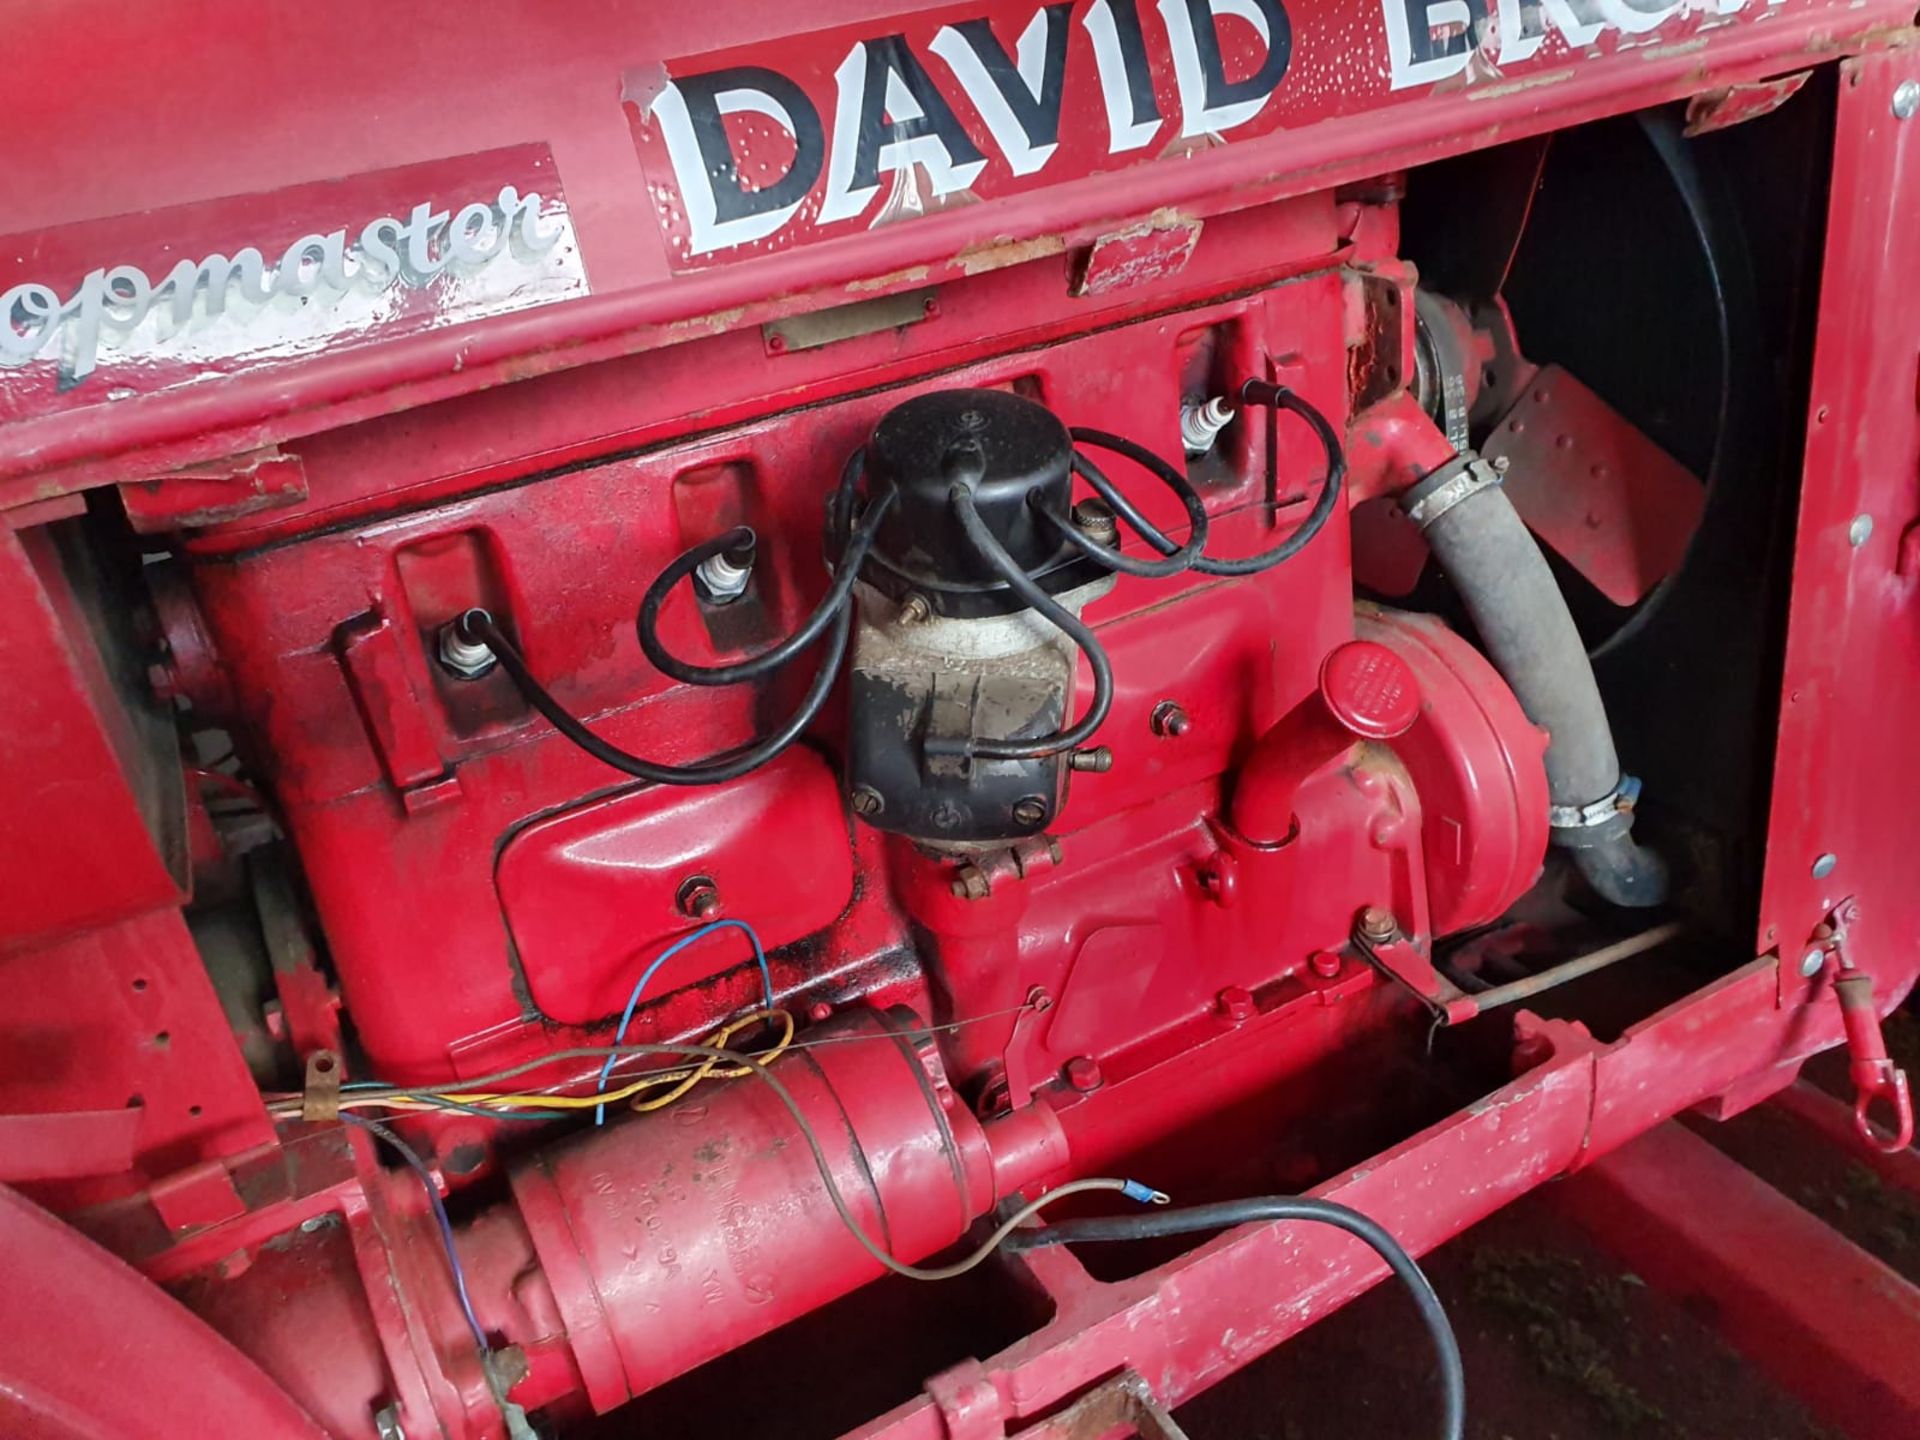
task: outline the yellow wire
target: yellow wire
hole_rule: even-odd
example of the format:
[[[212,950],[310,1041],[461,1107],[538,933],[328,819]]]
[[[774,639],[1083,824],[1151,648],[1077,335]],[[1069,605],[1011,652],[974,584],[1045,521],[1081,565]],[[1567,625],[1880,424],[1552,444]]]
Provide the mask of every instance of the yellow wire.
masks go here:
[[[677,1101],[703,1080],[741,1077],[748,1073],[746,1066],[721,1066],[716,1057],[705,1058],[698,1066],[647,1074],[618,1089],[609,1092],[574,1095],[440,1091],[431,1092],[438,1098],[493,1108],[588,1109],[605,1104],[615,1104],[662,1086],[671,1087],[665,1095],[634,1101],[632,1108],[637,1111],[654,1111]],[[725,1024],[705,1042],[709,1047],[723,1048],[734,1035],[763,1023],[779,1023],[782,1033],[772,1048],[755,1056],[755,1063],[764,1067],[779,1057],[794,1040],[795,1022],[790,1012],[771,1008],[750,1013]],[[342,1099],[342,1109],[362,1104],[390,1105],[400,1108],[433,1108],[428,1102],[395,1097],[384,1100],[357,1101],[348,1096]]]

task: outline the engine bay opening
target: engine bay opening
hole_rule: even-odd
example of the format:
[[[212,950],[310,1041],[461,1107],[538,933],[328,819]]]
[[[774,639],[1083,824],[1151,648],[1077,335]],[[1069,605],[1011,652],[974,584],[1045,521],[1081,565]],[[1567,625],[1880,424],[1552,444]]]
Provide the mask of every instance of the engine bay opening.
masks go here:
[[[120,840],[153,853],[0,956],[47,956],[14,1021],[44,1063],[0,1062],[12,1112],[83,1115],[93,1157],[6,1174],[22,1194],[158,1281],[332,1435],[490,1437],[692,1433],[777,1404],[780,1435],[1104,1434],[1150,1408],[1145,1373],[1218,1379],[1390,1273],[1433,1348],[1432,1395],[1409,1429],[1461,1434],[1460,1349],[1413,1255],[1688,1106],[1740,1110],[1844,1033],[1876,1144],[1912,1117],[1857,950],[1851,855],[1798,858],[1824,905],[1796,932],[1764,896],[1825,215],[1820,177],[1841,84],[1827,65],[1773,110],[1713,128],[1683,102],[1614,115],[1316,189],[1266,181],[1112,230],[1090,229],[681,324],[658,343],[281,441],[248,463],[299,471],[269,505],[160,513],[171,487],[216,482],[170,470],[94,497],[7,542],[110,722],[93,739],[128,785]],[[718,90],[710,148],[770,120],[736,90]],[[1258,1288],[1283,1297],[1242,1345],[1233,1307]],[[924,156],[942,117],[925,107],[891,144]],[[460,243],[540,207],[473,208]],[[1833,1002],[1810,1027],[1785,1014],[1818,990]],[[823,141],[789,126],[795,168]]]

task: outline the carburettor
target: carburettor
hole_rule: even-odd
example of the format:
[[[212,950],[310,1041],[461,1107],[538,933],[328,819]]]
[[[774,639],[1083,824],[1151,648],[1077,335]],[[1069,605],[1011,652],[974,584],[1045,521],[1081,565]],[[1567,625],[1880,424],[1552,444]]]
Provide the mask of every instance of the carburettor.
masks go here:
[[[1079,746],[1105,709],[1104,657],[1087,650],[1096,670],[1095,698],[1080,724],[1070,725],[1068,711],[1075,688],[1077,617],[1088,602],[1111,590],[1115,576],[1062,537],[1050,520],[1070,507],[1074,446],[1066,425],[1043,405],[1007,390],[955,389],[925,393],[885,413],[860,456],[868,495],[896,492],[859,575],[850,696],[848,779],[854,811],[871,825],[936,845],[963,848],[1036,834],[1060,812],[1071,768],[1102,768],[1106,752]],[[1113,517],[1087,503],[1075,521],[1110,541]]]

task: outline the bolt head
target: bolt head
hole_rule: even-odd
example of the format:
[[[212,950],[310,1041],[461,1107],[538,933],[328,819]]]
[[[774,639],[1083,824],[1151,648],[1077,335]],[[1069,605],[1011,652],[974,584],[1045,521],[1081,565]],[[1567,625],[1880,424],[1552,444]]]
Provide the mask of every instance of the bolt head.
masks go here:
[[[1222,1017],[1235,1024],[1243,1023],[1254,1018],[1257,1009],[1254,998],[1248,989],[1240,987],[1228,987],[1220,992],[1217,998],[1217,1010]]]
[[[1391,911],[1379,906],[1368,906],[1362,911],[1358,924],[1358,929],[1363,937],[1373,942],[1384,942],[1393,939],[1399,932],[1398,920]]]
[[[1155,706],[1150,718],[1150,724],[1154,734],[1164,738],[1178,738],[1188,732],[1191,727],[1190,718],[1179,703],[1165,699]]]
[[[710,918],[718,912],[721,906],[721,897],[716,885],[710,877],[696,876],[688,879],[681,884],[676,895],[676,905],[682,914],[690,918],[703,921]]]
[[[1339,975],[1343,967],[1343,959],[1337,952],[1325,950],[1314,951],[1309,960],[1310,967],[1315,975],[1321,978],[1331,980]]]
[[[1825,963],[1825,951],[1816,947],[1807,951],[1800,962],[1800,972],[1804,977],[1811,978],[1820,973]]]
[[[1905,80],[1897,87],[1892,97],[1891,106],[1892,112],[1896,118],[1903,121],[1912,117],[1920,108],[1920,82],[1913,80]]]
[[[1811,869],[1811,876],[1816,879],[1825,879],[1835,871],[1838,862],[1835,853],[1822,853],[1813,863]]]
[[[867,817],[878,815],[884,810],[884,799],[877,791],[865,786],[854,789],[850,798],[851,807],[856,814]]]
[[[988,897],[991,892],[991,883],[985,871],[970,862],[961,866],[956,872],[951,885],[952,892],[956,898],[967,900],[980,900]]]
[[[1097,1089],[1104,1082],[1098,1063],[1090,1056],[1079,1056],[1070,1059],[1065,1068],[1065,1076],[1069,1084],[1074,1090],[1084,1093]]]
[[[1871,516],[1863,513],[1855,517],[1849,526],[1848,537],[1850,545],[1856,548],[1863,546],[1871,536],[1874,528],[1874,522]]]

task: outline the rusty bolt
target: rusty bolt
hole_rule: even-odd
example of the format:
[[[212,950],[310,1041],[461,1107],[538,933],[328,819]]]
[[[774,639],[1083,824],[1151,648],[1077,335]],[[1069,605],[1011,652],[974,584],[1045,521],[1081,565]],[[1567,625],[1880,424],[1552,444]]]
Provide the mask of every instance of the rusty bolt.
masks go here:
[[[1069,1060],[1065,1067],[1065,1076],[1069,1084],[1074,1090],[1084,1093],[1095,1090],[1103,1084],[1103,1078],[1098,1064],[1091,1056],[1078,1056]]]
[[[721,907],[721,898],[716,883],[709,877],[702,874],[688,878],[680,885],[676,894],[676,906],[683,915],[689,918],[704,921],[716,914]]]
[[[855,814],[870,817],[880,814],[884,808],[884,799],[877,791],[865,786],[854,789],[850,798],[851,806]]]
[[[1190,729],[1191,722],[1183,707],[1173,700],[1163,700],[1154,707],[1150,717],[1150,725],[1154,735],[1166,738],[1179,738]]]
[[[1310,967],[1314,974],[1324,979],[1334,979],[1339,975],[1343,967],[1343,960],[1340,954],[1334,951],[1319,950],[1312,953],[1309,960]]]
[[[1217,997],[1217,1009],[1221,1017],[1235,1024],[1241,1024],[1255,1017],[1256,1011],[1255,999],[1247,989],[1240,987],[1229,987],[1222,990]]]
[[[1043,797],[1029,796],[1021,799],[1012,807],[1012,818],[1018,825],[1030,827],[1045,823],[1049,809]]]
[[[1075,503],[1071,512],[1071,520],[1075,527],[1093,541],[1110,547],[1117,543],[1119,537],[1117,520],[1111,507],[1103,500],[1089,497]]]
[[[971,862],[963,863],[956,871],[951,887],[954,897],[967,900],[985,899],[992,892],[989,877],[981,867]]]
[[[930,618],[932,613],[931,605],[924,595],[917,593],[911,593],[904,598],[899,607],[896,619],[903,624],[920,624]]]
[[[1074,751],[1069,760],[1069,768],[1074,771],[1088,771],[1096,773],[1104,773],[1112,769],[1113,759],[1111,750],[1103,745]]]
[[[1376,906],[1368,906],[1362,911],[1357,928],[1362,938],[1374,943],[1384,943],[1394,940],[1399,934],[1399,926],[1396,918],[1390,910]]]

